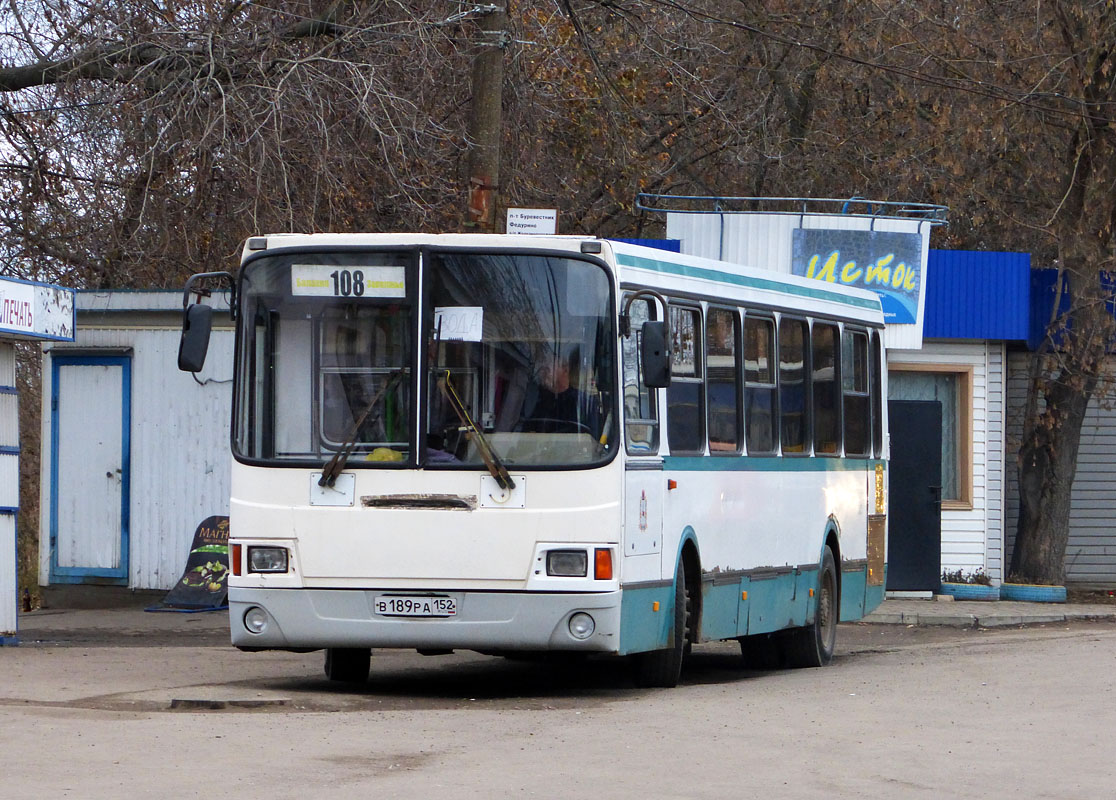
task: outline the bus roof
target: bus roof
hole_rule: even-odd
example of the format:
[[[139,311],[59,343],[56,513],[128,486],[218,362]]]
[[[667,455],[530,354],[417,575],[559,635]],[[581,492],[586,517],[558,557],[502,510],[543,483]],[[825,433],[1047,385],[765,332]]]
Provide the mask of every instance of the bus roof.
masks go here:
[[[589,236],[458,233],[282,233],[251,237],[244,243],[243,258],[270,250],[346,247],[398,247],[411,246],[548,250],[600,255],[615,266],[621,283],[650,286],[670,294],[679,293],[714,300],[748,301],[775,308],[791,308],[814,312],[829,312],[883,326],[883,317],[879,297],[875,292],[766,269],[682,254],[646,246]],[[586,243],[595,243],[600,248],[583,248]]]

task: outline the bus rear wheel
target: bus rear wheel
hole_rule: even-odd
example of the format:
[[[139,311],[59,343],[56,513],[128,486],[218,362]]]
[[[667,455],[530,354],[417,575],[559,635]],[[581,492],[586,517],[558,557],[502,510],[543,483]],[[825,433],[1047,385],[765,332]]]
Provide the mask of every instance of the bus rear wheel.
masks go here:
[[[682,662],[691,637],[693,607],[691,591],[687,583],[683,563],[680,559],[676,574],[674,586],[675,591],[673,628],[670,645],[667,649],[640,653],[633,656],[634,680],[637,686],[647,688],[672,688],[677,686],[680,677]]]
[[[787,638],[785,653],[789,666],[810,668],[828,665],[831,661],[834,653],[839,615],[839,595],[837,584],[835,560],[831,548],[827,545],[824,549],[819,576],[813,624],[785,634]]]
[[[369,677],[371,652],[370,648],[327,648],[325,654],[324,672],[330,681],[354,684],[364,684]]]

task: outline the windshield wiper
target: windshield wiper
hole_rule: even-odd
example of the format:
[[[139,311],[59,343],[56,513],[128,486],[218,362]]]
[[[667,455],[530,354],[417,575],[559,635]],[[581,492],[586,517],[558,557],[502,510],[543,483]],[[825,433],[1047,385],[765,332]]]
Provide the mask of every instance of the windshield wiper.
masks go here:
[[[443,378],[438,381],[438,387],[449,401],[451,406],[463,425],[468,429],[470,436],[476,443],[478,452],[492,476],[502,490],[509,491],[514,490],[515,484],[508,471],[489,443],[481,429],[475,424],[453,386],[448,368]]]
[[[336,479],[343,470],[351,453],[355,446],[360,430],[373,410],[391,387],[398,382],[404,373],[404,369],[399,369],[390,374],[387,380],[356,420],[350,436],[342,446],[323,467],[322,474],[318,482],[319,486],[333,487]]]

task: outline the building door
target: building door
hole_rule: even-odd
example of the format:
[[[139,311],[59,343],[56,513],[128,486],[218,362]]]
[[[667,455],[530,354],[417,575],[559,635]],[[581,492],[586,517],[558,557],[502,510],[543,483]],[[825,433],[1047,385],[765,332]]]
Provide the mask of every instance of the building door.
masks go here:
[[[887,591],[938,591],[941,581],[941,485],[942,407],[938,401],[891,400],[888,404],[888,417],[891,443],[889,474],[889,505]]]
[[[95,583],[127,585],[129,561],[128,508],[130,417],[130,358],[123,356],[55,356],[52,361],[51,505],[50,509],[51,581],[57,583]]]

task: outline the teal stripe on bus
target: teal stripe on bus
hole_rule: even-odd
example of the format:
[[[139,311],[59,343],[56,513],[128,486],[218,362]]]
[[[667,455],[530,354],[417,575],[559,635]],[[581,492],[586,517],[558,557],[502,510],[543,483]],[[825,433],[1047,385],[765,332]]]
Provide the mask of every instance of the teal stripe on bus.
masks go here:
[[[835,458],[823,457],[788,457],[670,456],[664,456],[663,461],[663,470],[716,472],[724,471],[801,472],[850,471],[867,471],[874,470],[875,466],[885,462],[872,459]]]
[[[817,289],[766,279],[755,278],[722,271],[619,253],[615,256],[620,265],[663,273],[716,281],[755,289],[771,291],[874,310],[880,309],[881,305],[879,299],[867,299],[847,296],[823,289]]]

